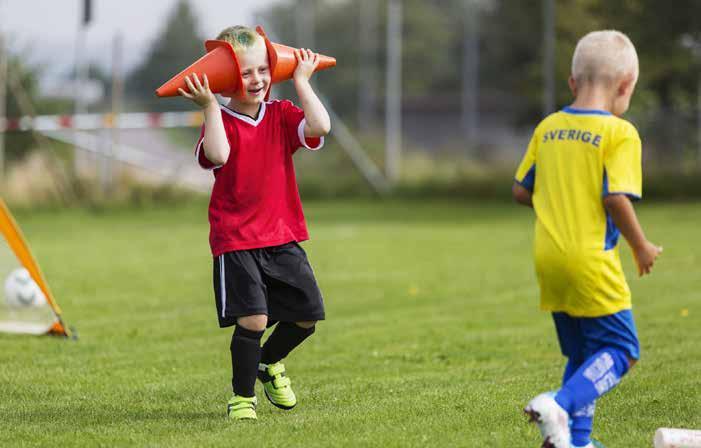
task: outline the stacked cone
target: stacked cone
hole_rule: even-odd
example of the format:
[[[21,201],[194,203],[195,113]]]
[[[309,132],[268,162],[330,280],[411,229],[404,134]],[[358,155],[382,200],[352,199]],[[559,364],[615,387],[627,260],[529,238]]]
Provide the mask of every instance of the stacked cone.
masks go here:
[[[184,78],[195,73],[199,76],[206,74],[208,78],[210,88],[212,92],[232,96],[241,90],[243,85],[238,60],[232,46],[227,41],[213,40],[206,40],[205,46],[207,53],[199,59],[165,83],[156,90],[156,95],[160,97],[179,96],[178,88],[189,91]],[[272,84],[283,82],[292,78],[297,64],[295,53],[295,48],[272,42],[269,40],[262,27],[258,26],[256,30],[264,39],[268,54]],[[328,56],[319,55],[319,64],[315,71],[324,70],[336,66],[336,59]]]

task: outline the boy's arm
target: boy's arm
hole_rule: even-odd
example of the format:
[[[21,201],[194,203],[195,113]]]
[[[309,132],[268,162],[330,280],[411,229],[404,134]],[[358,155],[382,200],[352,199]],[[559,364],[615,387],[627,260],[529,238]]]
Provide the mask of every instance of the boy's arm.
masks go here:
[[[527,189],[517,182],[514,182],[512,189],[512,196],[515,201],[519,204],[533,208],[532,197],[532,193]]]
[[[629,198],[623,194],[610,194],[603,199],[604,206],[612,217],[614,222],[628,242],[633,251],[640,276],[650,273],[656,259],[662,251],[662,248],[655,245],[647,240],[639,223],[633,206]]]
[[[185,81],[189,89],[190,93],[185,92],[183,89],[179,89],[179,93],[186,98],[190,99],[203,109],[205,126],[206,130],[203,141],[203,147],[206,158],[212,163],[217,166],[224,165],[228,159],[230,148],[223,123],[221,111],[214,95],[210,90],[207,76],[203,74],[203,83],[193,72],[191,81],[186,75]]]
[[[533,208],[532,196],[535,187],[536,175],[536,161],[537,145],[538,139],[536,135],[537,129],[532,136],[526,151],[518,167],[514,176],[514,183],[512,187],[512,196],[516,203]]]
[[[322,137],[326,135],[330,132],[330,118],[328,113],[318,97],[312,88],[309,80],[319,63],[318,55],[310,50],[300,49],[302,50],[295,50],[295,55],[298,63],[294,73],[294,84],[304,112],[306,122],[304,129],[304,137]]]

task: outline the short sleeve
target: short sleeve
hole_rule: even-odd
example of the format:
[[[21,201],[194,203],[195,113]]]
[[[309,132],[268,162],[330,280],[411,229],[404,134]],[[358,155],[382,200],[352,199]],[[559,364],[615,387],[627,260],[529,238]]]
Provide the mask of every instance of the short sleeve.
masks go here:
[[[306,124],[306,120],[304,115],[304,111],[289,101],[282,101],[282,112],[283,114],[287,139],[291,146],[293,152],[299,148],[304,147],[310,150],[317,150],[322,148],[324,143],[324,137],[304,137],[304,128]]]
[[[201,128],[200,136],[195,147],[195,157],[197,161],[201,168],[208,170],[213,170],[220,167],[211,162],[206,156],[203,146],[204,139],[205,133],[205,125],[203,124]]]
[[[604,182],[603,195],[618,194],[624,194],[634,200],[639,200],[642,196],[642,151],[640,139],[636,130],[630,124],[630,128],[625,131],[622,136],[615,138],[611,145],[607,147],[604,156]]]
[[[537,139],[535,132],[531,139],[526,152],[522,160],[517,169],[515,176],[515,181],[531,192],[533,192],[535,183],[536,167]]]

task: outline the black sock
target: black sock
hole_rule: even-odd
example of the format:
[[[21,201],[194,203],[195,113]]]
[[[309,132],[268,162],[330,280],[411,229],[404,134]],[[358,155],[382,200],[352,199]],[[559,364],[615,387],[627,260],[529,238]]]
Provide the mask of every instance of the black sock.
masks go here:
[[[315,331],[315,327],[307,328],[303,328],[291,322],[279,322],[276,327],[262,348],[261,363],[266,364],[272,364],[280,361],[286,357],[292,350],[300,344]]]
[[[261,353],[260,341],[265,331],[258,332],[249,330],[237,325],[233,334],[230,347],[231,353],[233,375],[232,376],[232,385],[234,394],[245,397],[253,397],[255,394],[254,388],[258,370],[258,365],[260,361]]]

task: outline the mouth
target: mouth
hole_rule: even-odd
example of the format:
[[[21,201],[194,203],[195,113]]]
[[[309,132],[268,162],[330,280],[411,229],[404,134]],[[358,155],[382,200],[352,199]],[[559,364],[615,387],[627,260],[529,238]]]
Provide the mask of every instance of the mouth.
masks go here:
[[[261,86],[261,87],[253,89],[248,89],[247,91],[250,96],[257,96],[264,92],[264,86]]]

